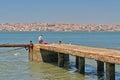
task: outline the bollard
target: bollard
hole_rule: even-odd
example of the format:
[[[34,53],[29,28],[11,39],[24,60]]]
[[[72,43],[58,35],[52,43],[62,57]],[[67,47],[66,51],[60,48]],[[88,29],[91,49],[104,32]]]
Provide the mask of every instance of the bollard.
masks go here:
[[[60,44],[63,42],[60,40],[59,43]]]

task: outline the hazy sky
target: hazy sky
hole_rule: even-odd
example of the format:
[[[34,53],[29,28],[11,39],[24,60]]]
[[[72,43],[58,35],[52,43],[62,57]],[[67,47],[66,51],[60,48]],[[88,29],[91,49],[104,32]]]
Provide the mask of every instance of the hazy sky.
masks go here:
[[[91,24],[120,24],[120,0],[0,0],[0,23],[31,23],[36,22],[47,23],[74,23]]]

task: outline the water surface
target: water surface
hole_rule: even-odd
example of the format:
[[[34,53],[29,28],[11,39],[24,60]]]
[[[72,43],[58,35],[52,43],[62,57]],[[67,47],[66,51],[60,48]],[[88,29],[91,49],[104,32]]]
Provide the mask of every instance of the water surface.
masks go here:
[[[82,75],[77,72],[76,73],[75,62],[75,58],[74,56],[70,56],[70,63],[71,67],[67,68],[68,69],[58,67],[55,65],[48,63],[43,63],[29,62],[28,57],[28,51],[27,51],[23,48],[0,48],[0,80],[98,80],[97,74],[96,71],[96,61],[94,60],[86,59],[85,74],[85,76]],[[58,43],[59,39],[60,40],[64,43],[79,45],[86,46],[98,47],[116,49],[120,50],[120,32],[0,32],[0,44],[19,43],[29,43],[30,39],[31,41],[32,39],[33,43],[38,43],[38,36],[42,34],[44,39],[44,41],[46,41],[50,43]],[[116,80],[119,80],[120,78],[120,66],[118,65],[116,65]],[[104,77],[100,78],[102,79],[99,78],[99,80],[103,80],[106,78]]]

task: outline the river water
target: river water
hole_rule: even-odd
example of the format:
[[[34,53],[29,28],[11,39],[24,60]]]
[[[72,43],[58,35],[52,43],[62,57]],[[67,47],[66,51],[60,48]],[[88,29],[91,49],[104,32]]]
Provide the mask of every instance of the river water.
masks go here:
[[[96,66],[96,61],[94,60],[86,59],[85,74],[86,75],[82,75],[77,72],[76,73],[75,62],[75,58],[74,56],[70,56],[70,67],[66,69],[65,68],[61,68],[56,65],[55,65],[48,63],[44,63],[30,62],[28,59],[28,52],[26,49],[22,48],[0,48],[0,80],[105,80],[105,76],[100,78],[97,77]],[[38,43],[38,36],[42,34],[44,39],[44,41],[51,43],[58,43],[59,39],[60,40],[64,43],[74,44],[77,45],[88,46],[97,47],[115,49],[120,49],[120,32],[0,32],[0,44],[25,43],[29,43],[30,39],[31,41],[32,39],[33,43]],[[116,65],[116,80],[120,80],[120,66],[118,65]]]

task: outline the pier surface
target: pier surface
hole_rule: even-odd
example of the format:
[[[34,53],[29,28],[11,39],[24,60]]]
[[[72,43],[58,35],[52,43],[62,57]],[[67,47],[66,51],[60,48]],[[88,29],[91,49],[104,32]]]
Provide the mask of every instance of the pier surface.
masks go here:
[[[87,58],[94,59],[99,61],[112,63],[116,64],[120,64],[120,50],[114,50],[110,49],[98,48],[88,47],[76,45],[66,44],[50,44],[44,45],[46,44],[40,44],[39,47],[40,45],[40,49],[48,50],[51,51],[58,52],[62,53],[69,54],[76,56]]]

